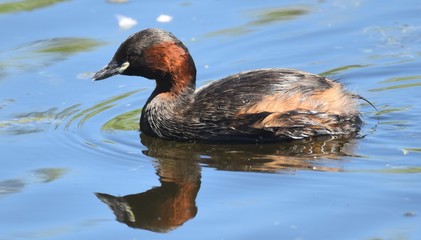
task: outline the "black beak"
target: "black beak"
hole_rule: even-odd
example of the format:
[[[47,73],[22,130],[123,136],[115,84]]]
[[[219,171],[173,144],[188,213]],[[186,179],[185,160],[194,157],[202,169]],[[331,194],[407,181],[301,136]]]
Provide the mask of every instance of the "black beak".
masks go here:
[[[100,70],[94,75],[92,79],[93,81],[102,80],[118,74],[120,74],[120,65],[114,60],[112,60],[112,61]]]

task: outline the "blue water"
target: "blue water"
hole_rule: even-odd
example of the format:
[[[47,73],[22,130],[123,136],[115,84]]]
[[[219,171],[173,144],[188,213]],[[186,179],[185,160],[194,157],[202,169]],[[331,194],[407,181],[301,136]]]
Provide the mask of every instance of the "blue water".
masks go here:
[[[0,239],[294,239],[421,239],[421,187],[421,93],[421,3],[415,0],[382,2],[376,1],[258,1],[202,2],[130,1],[123,3],[112,3],[108,1],[23,1],[0,1],[0,25],[2,36],[0,49]],[[154,88],[154,82],[145,79],[121,76],[95,83],[90,81],[92,74],[108,62],[121,42],[134,32],[147,27],[160,27],[172,32],[187,45],[197,65],[199,86],[228,75],[251,69],[277,67],[295,68],[329,76],[346,84],[347,88],[369,99],[379,111],[362,102],[361,107],[365,124],[360,139],[321,139],[314,141],[260,145],[222,145],[178,143],[139,136],[137,121],[140,109]],[[118,27],[116,14],[133,18],[139,23],[127,31]],[[162,14],[173,16],[170,22],[162,23],[155,20]]]

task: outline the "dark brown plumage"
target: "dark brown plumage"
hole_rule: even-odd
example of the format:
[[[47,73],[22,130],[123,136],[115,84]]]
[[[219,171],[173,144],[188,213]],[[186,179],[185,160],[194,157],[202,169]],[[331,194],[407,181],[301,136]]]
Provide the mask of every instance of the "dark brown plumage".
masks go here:
[[[187,48],[171,33],[158,29],[146,29],[131,36],[121,44],[110,63],[94,75],[93,80],[101,80],[117,74],[141,76],[156,80],[156,87],[143,108],[140,123],[141,131],[145,134],[162,138],[189,141],[273,141],[291,139],[299,139],[322,135],[355,135],[360,129],[362,124],[356,100],[360,96],[345,91],[341,84],[318,75],[291,69],[261,69],[244,72],[221,79],[195,91],[196,71],[194,62]]]

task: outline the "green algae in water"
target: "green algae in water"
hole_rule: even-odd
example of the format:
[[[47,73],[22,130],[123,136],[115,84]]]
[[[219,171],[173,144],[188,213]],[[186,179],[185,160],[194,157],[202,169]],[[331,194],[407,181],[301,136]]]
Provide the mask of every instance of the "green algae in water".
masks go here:
[[[87,38],[79,38],[69,37],[67,38],[54,38],[42,41],[45,46],[40,46],[40,48],[36,50],[36,52],[45,53],[64,53],[68,54],[88,51],[98,46],[103,44],[103,42]]]
[[[329,76],[333,75],[346,71],[358,68],[362,68],[370,66],[368,65],[362,65],[357,64],[353,65],[348,65],[340,67],[334,68],[330,70],[321,73],[318,75],[325,76]]]
[[[62,2],[66,2],[68,0],[24,0],[20,1],[11,1],[3,3],[0,3],[0,14],[27,11],[31,11],[37,9],[49,6]]]
[[[309,7],[303,6],[294,6],[290,7],[286,7],[270,9],[260,9],[252,11],[248,15],[251,20],[244,24],[234,27],[227,28],[208,33],[205,37],[226,36],[240,36],[254,31],[253,27],[270,24],[283,21],[291,20],[310,12]]]
[[[117,101],[123,99],[132,95],[142,90],[135,90],[122,94],[118,95],[104,101],[98,103],[93,106],[81,111],[72,117],[66,125],[66,129],[67,128],[75,121],[80,118],[82,119],[78,122],[78,127],[82,127],[85,122],[91,118],[102,112],[115,106]]]
[[[141,109],[137,109],[119,115],[113,118],[107,122],[102,126],[102,130],[108,131],[117,130],[129,131],[132,130],[139,130],[139,121]]]
[[[415,76],[412,76],[398,77],[389,78],[389,79],[379,82],[381,83],[389,83],[393,82],[408,81],[417,80],[421,80],[421,76],[419,75]]]
[[[46,183],[54,181],[61,178],[62,176],[66,174],[69,170],[65,168],[41,168],[39,169],[33,171],[33,172],[36,177],[42,181],[40,182]]]
[[[386,173],[421,173],[421,167],[407,167],[403,168],[394,168],[383,170],[379,171],[381,172]]]
[[[421,86],[421,82],[417,83],[402,84],[391,86],[379,88],[371,89],[367,91],[374,92],[382,91],[393,90],[405,88],[415,87],[419,87]]]
[[[96,48],[106,43],[105,42],[89,38],[71,37],[59,37],[61,38],[42,39],[22,44],[8,51],[1,53],[2,57],[0,60],[0,79],[8,75],[11,71],[24,72],[28,72],[39,71],[39,69],[44,68],[64,60],[78,53],[91,51]]]
[[[415,153],[421,153],[421,148],[403,148],[403,150],[402,150],[404,154]],[[421,170],[421,167],[420,168]]]
[[[256,25],[263,25],[272,23],[282,21],[290,20],[302,15],[307,14],[310,10],[306,7],[289,7],[291,8],[286,8],[268,9],[258,10],[252,13],[251,15],[256,18],[256,19],[250,22],[249,24]]]

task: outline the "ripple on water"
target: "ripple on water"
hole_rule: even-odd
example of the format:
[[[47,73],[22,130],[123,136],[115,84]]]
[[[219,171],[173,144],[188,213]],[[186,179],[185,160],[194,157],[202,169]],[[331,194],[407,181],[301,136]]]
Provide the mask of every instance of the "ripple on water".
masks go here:
[[[416,76],[412,76],[394,77],[384,80],[379,82],[379,84],[383,84],[381,85],[387,84],[388,86],[371,89],[369,91],[373,92],[384,91],[414,87],[420,87],[421,85],[421,76],[417,75]]]
[[[22,73],[23,72],[34,72],[57,63],[66,59],[78,53],[91,50],[104,44],[104,42],[88,38],[64,37],[60,38],[53,38],[36,40],[19,45],[9,51],[0,52],[0,80],[12,72]],[[1,3],[0,5],[0,14],[1,12]]]
[[[42,168],[36,169],[31,171],[30,173],[25,176],[3,180],[0,181],[0,196],[12,194],[20,192],[29,184],[42,183],[47,183],[52,182],[64,176],[69,170],[65,168]]]
[[[364,31],[373,41],[375,45],[371,48],[364,51],[371,54],[369,58],[376,59],[388,59],[394,62],[398,62],[415,61],[417,57],[421,54],[420,43],[421,41],[419,37],[421,30],[420,26],[405,24],[397,24],[389,26],[371,26],[364,29]]]
[[[141,109],[135,108],[133,110],[128,103],[133,101],[131,97],[145,89],[139,89],[120,94],[98,102],[85,108],[80,105],[76,107],[73,106],[58,114],[63,120],[54,127],[57,129],[61,129],[65,132],[72,133],[73,137],[71,144],[74,147],[83,147],[86,149],[94,150],[94,154],[99,155],[113,156],[125,159],[131,159],[131,156],[137,160],[140,154],[139,131],[139,125],[138,125]],[[128,112],[121,112],[127,110],[127,108],[131,108]]]
[[[139,131],[139,127],[138,123],[141,109],[136,108],[129,111],[121,113],[131,107],[127,103],[133,101],[128,99],[143,89],[139,89],[117,95],[98,102],[86,107],[86,104],[75,104],[63,109],[54,107],[44,111],[36,111],[25,113],[15,114],[11,119],[0,121],[0,134],[15,135],[38,134],[44,134],[51,130],[56,132],[48,135],[57,139],[55,144],[72,149],[76,151],[84,151],[99,156],[115,156],[123,159],[127,159],[131,156],[138,158],[140,154]]]
[[[113,159],[129,159],[137,161],[142,158],[142,154],[152,158],[159,162],[177,159],[190,159],[201,163],[205,166],[223,170],[267,172],[281,172],[295,171],[301,169],[323,171],[342,171],[341,161],[336,161],[348,156],[355,156],[354,149],[358,141],[352,138],[340,137],[329,137],[273,144],[256,145],[252,144],[205,144],[183,143],[152,138],[142,135],[139,143],[138,123],[141,109],[123,107],[128,102],[136,102],[132,98],[144,89],[140,89],[113,96],[88,106],[81,104],[75,104],[64,109],[52,108],[46,111],[21,114],[17,115],[15,119],[0,123],[0,129],[11,134],[27,134],[46,131],[58,131],[51,137],[58,138],[56,144],[70,148],[75,151],[84,151],[98,157],[113,157]]]

